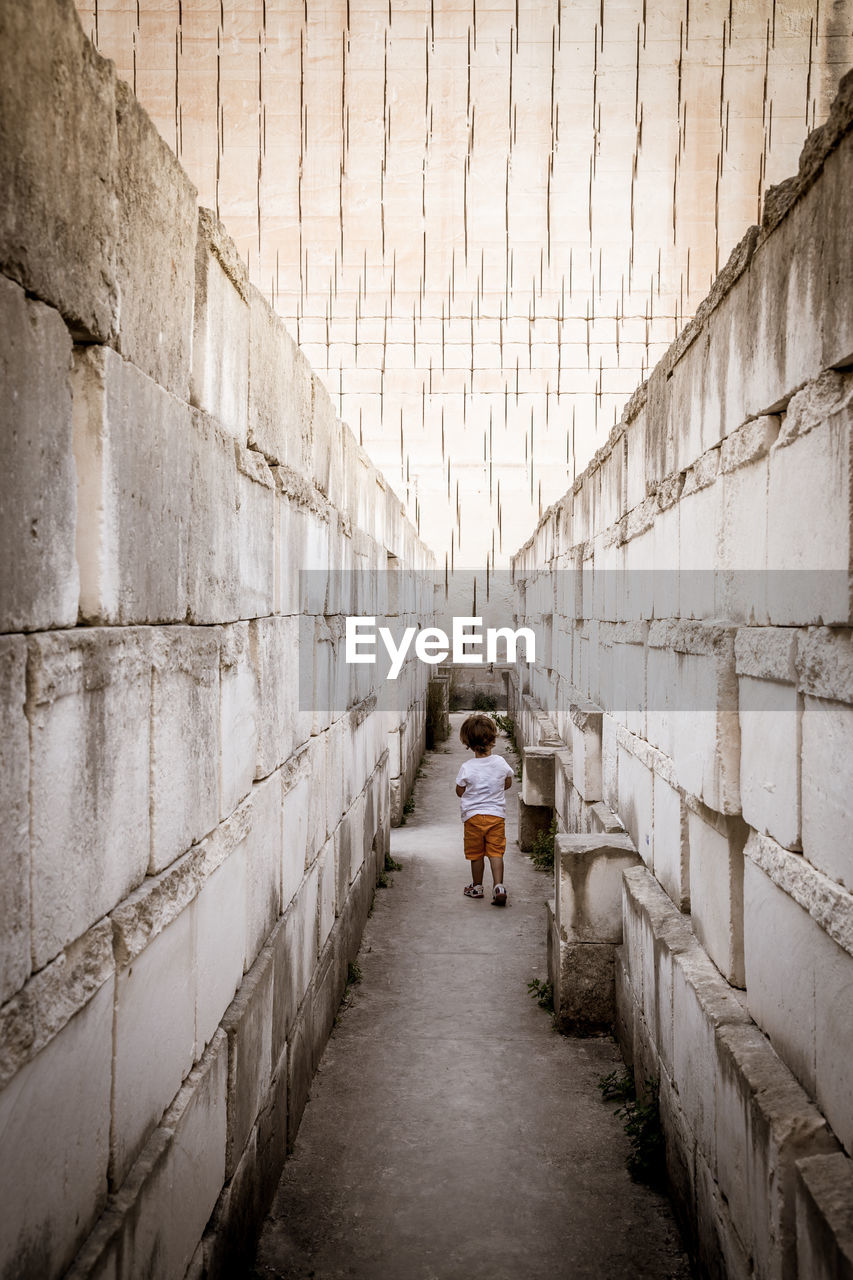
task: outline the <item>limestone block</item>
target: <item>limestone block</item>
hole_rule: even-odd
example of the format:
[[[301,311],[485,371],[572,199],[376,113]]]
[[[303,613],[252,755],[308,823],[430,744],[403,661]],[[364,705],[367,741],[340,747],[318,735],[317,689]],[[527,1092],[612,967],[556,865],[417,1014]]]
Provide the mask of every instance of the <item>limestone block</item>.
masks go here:
[[[614,946],[606,943],[575,943],[562,941],[560,945],[560,975],[555,1011],[560,1029],[567,1033],[584,1034],[611,1027],[615,1016]]]
[[[340,460],[333,469],[332,453],[340,454],[340,441],[338,437],[337,417],[329,395],[316,373],[312,378],[312,402],[313,408],[311,424],[312,448],[312,478],[315,486],[327,498],[330,494],[330,479],[334,470],[340,470]],[[355,522],[357,515],[355,496],[346,495],[349,499],[346,506],[347,512]],[[356,466],[359,461],[354,453]]]
[[[194,1061],[196,981],[194,941],[194,908],[190,906],[151,941],[144,951],[116,976],[116,989],[113,1114],[110,1162],[110,1179],[113,1190],[123,1183],[133,1163],[179,1089]]]
[[[639,864],[636,849],[628,834],[592,835],[557,835],[555,839],[556,895],[556,917],[558,930],[567,941],[622,944],[622,872]]]
[[[279,917],[281,906],[282,834],[282,803],[281,782],[276,774],[254,785],[252,794],[250,828],[246,843],[247,885],[246,966],[247,970],[254,962]]]
[[[207,879],[199,891],[195,904],[196,926],[196,944],[195,948],[197,980],[195,1022],[196,1026],[196,1052],[200,1052],[212,1039],[243,978],[246,949],[247,891],[247,861],[245,841],[241,841],[229,854],[226,859]]]
[[[271,472],[261,454],[243,448],[238,441],[234,443],[237,471],[238,607],[240,616],[246,618],[271,614],[273,610],[275,573],[275,486]]]
[[[654,776],[652,770],[640,759],[620,744],[618,748],[618,771],[619,816],[634,843],[635,848],[645,864],[651,868],[654,862],[653,791]]]
[[[29,728],[25,714],[27,645],[23,637],[10,636],[0,639],[0,784],[0,805],[5,816],[4,856],[0,873],[0,917],[3,921],[3,932],[0,938],[0,1006],[23,985],[30,972],[30,765]]]
[[[797,1161],[796,1204],[796,1252],[798,1275],[811,1277],[815,1280],[849,1280],[853,1273],[853,1166],[849,1158],[840,1153],[830,1155],[808,1156]]]
[[[327,734],[323,734],[311,739],[309,750],[308,771],[310,779],[307,857],[309,863],[315,859],[327,837]]]
[[[73,7],[40,0],[35,4],[4,6],[0,22],[0,167],[4,175],[4,197],[0,214],[0,264],[4,275],[12,277],[29,292],[56,307],[77,337],[106,342],[115,334],[119,304],[115,263],[117,228],[115,197],[117,146],[115,114],[116,77],[114,65],[99,55],[83,32]]]
[[[814,934],[813,950],[815,983],[815,1053],[816,1101],[847,1153],[853,1153],[853,1118],[849,1101],[853,1093],[853,1028],[849,1014],[853,997],[853,955],[839,946],[810,919]]]
[[[287,331],[284,324],[257,290],[250,285],[249,405],[248,428],[250,446],[262,452],[271,463],[287,465],[306,478],[311,476],[311,429],[313,406],[312,378],[310,366]]]
[[[0,1127],[3,1133],[4,1158],[0,1180],[4,1209],[0,1225],[0,1266],[5,1275],[35,1278],[63,1274],[103,1208],[107,1192],[107,1164],[109,1147],[114,985],[111,978],[43,1050],[18,1072],[0,1095]]]
[[[282,819],[282,905],[286,909],[300,885],[308,860],[308,838],[312,780],[307,776],[300,776],[289,786],[289,780],[283,780]]]
[[[219,816],[219,758],[210,746],[217,741],[219,730],[219,633],[204,628],[174,627],[156,632],[154,651],[154,675],[152,689],[151,814],[151,842],[150,873],[156,873],[215,827]]]
[[[678,684],[673,696],[673,758],[679,785],[713,809],[722,813],[737,813],[740,809],[739,779],[740,757],[740,739],[737,709],[737,681],[734,673],[733,646],[723,641],[718,652],[679,652]]]
[[[196,410],[192,415],[194,430],[191,441],[189,492],[192,517],[187,540],[188,573],[187,578],[188,620],[196,624],[212,624],[233,621],[242,616],[239,561],[241,536],[238,526],[238,503],[243,495],[238,496],[238,473],[235,463],[235,445],[208,415]]]
[[[750,1280],[755,1273],[752,1258],[748,1256],[733,1224],[731,1207],[720,1193],[716,1180],[701,1152],[697,1150],[695,1154],[695,1228],[698,1254],[704,1259],[713,1260],[714,1274],[725,1276],[727,1280]]]
[[[305,874],[298,891],[285,913],[271,941],[275,954],[274,1001],[274,1036],[287,1036],[289,1042],[294,1021],[308,989],[318,956],[318,900],[319,880],[317,863]],[[273,1051],[279,1043],[274,1039]]]
[[[219,723],[221,758],[219,771],[220,789],[220,818],[226,818],[251,790],[257,762],[261,697],[251,652],[249,623],[242,622],[223,627],[220,634],[220,698]]]
[[[767,457],[763,457],[724,476],[722,480],[723,493],[720,524],[719,568],[716,578],[716,616],[755,624],[767,622],[767,542],[769,465]]]
[[[700,1150],[711,1168],[717,1168],[717,1107],[718,1037],[723,1027],[749,1025],[749,1016],[729,986],[699,947],[674,952],[672,987],[673,1080],[677,1081],[683,1112]]]
[[[717,1179],[730,1207],[734,1225],[755,1260],[756,1273],[763,1275],[795,1275],[794,1162],[803,1154],[834,1150],[836,1145],[826,1123],[756,1026],[721,1027],[718,1037],[716,1116]]]
[[[294,618],[273,616],[249,622],[250,652],[258,694],[257,705],[257,725],[258,735],[255,777],[259,779],[267,776],[290,756],[294,747],[297,692],[297,647],[298,625]]]
[[[124,1186],[116,1195],[69,1271],[69,1280],[131,1280],[140,1275],[193,1276],[198,1254],[198,1243],[215,1204],[224,1176],[226,1123],[227,1043],[224,1033],[219,1031],[201,1060],[194,1067],[133,1168]]]
[[[554,768],[555,760],[553,748],[527,747],[523,754],[523,772],[522,797],[527,805],[554,807]]]
[[[853,892],[853,843],[850,832],[851,814],[851,792],[848,767],[853,755],[853,707],[846,703],[833,702],[806,696],[802,722],[802,847],[809,862]]]
[[[228,1124],[225,1169],[226,1178],[232,1177],[269,1090],[272,1072],[272,1039],[274,956],[273,950],[265,947],[247,974],[223,1021],[223,1028],[228,1038]]]
[[[654,874],[676,907],[681,911],[690,911],[689,846],[687,812],[678,791],[656,772],[653,781],[654,849]]]
[[[602,800],[602,709],[591,703],[582,703],[571,708],[572,729],[571,743],[573,764],[573,784],[580,795],[587,803]]]
[[[745,971],[749,1012],[769,1038],[777,1052],[809,1094],[814,1097],[816,1086],[815,1046],[816,1038],[815,1005],[815,966],[814,947],[819,930],[808,914],[755,863],[751,856],[746,856],[744,871],[744,907]],[[780,962],[780,939],[784,939],[784,963]]]
[[[795,435],[785,427],[770,453],[768,536],[768,603],[772,622],[783,625],[824,624],[849,624],[851,614],[848,573],[851,557],[850,503],[853,490],[853,405],[848,403],[810,429]],[[790,401],[789,416],[800,398],[819,394],[815,383]],[[808,512],[808,522],[791,516],[794,512]]]
[[[336,912],[336,884],[335,839],[334,835],[329,838],[318,856],[317,862],[319,879],[318,886],[319,944],[321,953],[334,927]]]
[[[197,191],[125,82],[117,80],[115,91],[118,156],[117,184],[118,206],[118,235],[116,243],[116,277],[120,293],[120,319],[117,348],[124,357],[181,400],[189,399],[197,219]]]
[[[75,559],[75,534],[77,518],[76,482],[72,446],[71,404],[68,375],[71,353],[70,335],[54,310],[27,299],[22,289],[0,276],[0,399],[6,407],[3,440],[0,450],[4,498],[0,506],[0,537],[4,550],[0,627],[4,632],[76,625],[80,579]]]
[[[746,821],[758,831],[769,835],[787,848],[800,848],[800,747],[802,712],[802,700],[795,685],[741,676],[739,680],[739,712],[741,743],[740,762],[740,786],[743,815]]]
[[[603,799],[614,811],[618,806],[618,774],[617,721],[611,716],[604,714],[602,718],[602,787]]]
[[[698,619],[715,617],[715,575],[722,518],[722,485],[717,483],[684,496],[679,504],[679,612],[682,619]]]
[[[249,362],[248,272],[226,230],[210,210],[199,208],[195,263],[195,295],[193,319],[192,371],[190,392],[192,403],[214,416],[229,434],[245,444],[247,439]]]
[[[183,621],[187,613],[187,549],[192,513],[187,483],[191,463],[193,435],[189,410],[107,347],[78,347],[73,368],[74,426],[74,454],[78,476],[78,508],[77,552],[80,568],[80,613],[85,621],[123,624]]]
[[[722,973],[736,987],[744,987],[744,958],[743,851],[747,832],[743,823],[719,818],[709,811],[697,812],[691,808],[688,812],[689,872],[691,919],[697,937]]]
[[[150,650],[146,633],[138,630],[82,629],[40,635],[29,639],[28,715],[30,722],[31,881],[33,966],[38,969],[142,881],[149,861],[149,766]]]

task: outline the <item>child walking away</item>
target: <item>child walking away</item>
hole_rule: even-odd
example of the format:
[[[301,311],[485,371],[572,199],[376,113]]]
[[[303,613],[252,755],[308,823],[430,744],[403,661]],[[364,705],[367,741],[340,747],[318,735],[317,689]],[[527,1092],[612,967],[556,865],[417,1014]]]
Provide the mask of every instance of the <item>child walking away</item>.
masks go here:
[[[464,745],[474,752],[474,758],[466,761],[459,770],[456,781],[456,792],[461,800],[461,815],[464,826],[464,852],[471,865],[472,883],[464,888],[465,896],[481,900],[484,895],[483,884],[486,856],[489,860],[494,884],[492,901],[494,905],[506,906],[507,892],[503,882],[504,873],[506,790],[511,786],[513,771],[503,756],[491,754],[498,733],[494,721],[486,714],[476,713],[466,718],[460,729],[460,738]]]

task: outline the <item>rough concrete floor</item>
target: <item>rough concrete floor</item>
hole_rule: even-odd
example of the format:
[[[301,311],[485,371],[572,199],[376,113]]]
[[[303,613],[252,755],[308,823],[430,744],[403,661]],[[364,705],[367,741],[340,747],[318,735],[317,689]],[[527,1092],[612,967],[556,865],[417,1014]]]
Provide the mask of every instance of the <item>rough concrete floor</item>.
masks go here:
[[[454,779],[465,752],[457,738],[461,715],[454,715],[454,734],[444,748],[426,755],[408,823],[393,833],[392,854],[402,865],[387,890],[378,890],[359,959],[364,979],[352,989],[312,1085],[312,1094],[259,1246],[255,1276],[307,1280],[516,1280],[678,1278],[690,1276],[667,1199],[631,1181],[625,1169],[626,1142],[613,1104],[602,1103],[596,1081],[622,1062],[612,1039],[569,1039],[552,1032],[549,1017],[527,993],[531,978],[546,979],[544,901],[550,884],[515,844],[515,783],[508,802],[507,908],[492,907],[488,869],[486,899],[473,902],[462,895],[466,873]],[[496,748],[512,757],[504,737]]]

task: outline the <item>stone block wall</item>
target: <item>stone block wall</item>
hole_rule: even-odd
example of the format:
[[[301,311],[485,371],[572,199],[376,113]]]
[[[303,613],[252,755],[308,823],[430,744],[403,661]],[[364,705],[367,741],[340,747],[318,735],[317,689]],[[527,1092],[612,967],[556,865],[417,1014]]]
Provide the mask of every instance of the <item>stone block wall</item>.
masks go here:
[[[430,555],[268,304],[249,284],[237,253],[127,88],[86,40],[70,0],[37,0],[0,9],[0,401],[3,405],[0,630],[2,792],[6,835],[0,890],[0,1129],[4,1136],[0,1276],[28,1277],[232,1276],[269,1201],[335,1014],[388,845],[392,805],[402,806],[423,748],[427,668],[413,661],[402,671],[395,711],[380,699],[373,668],[343,663],[343,615],[386,610],[389,563],[399,583],[392,611],[415,625],[431,620]]]
[[[532,537],[514,557],[518,624],[535,627],[537,665],[519,664],[512,682],[513,713],[521,742],[554,751],[554,805],[562,832],[577,833],[624,827],[643,864],[623,873],[622,942],[615,963],[617,1030],[639,1081],[657,1079],[673,1187],[709,1275],[769,1278],[837,1274],[851,1267],[849,1220],[838,1209],[849,1195],[853,1151],[853,655],[850,576],[853,560],[853,267],[849,235],[853,186],[853,75],[846,76],[828,124],[808,137],[797,175],[769,193],[763,225],[748,232],[693,321],[627,405],[622,421],[570,492],[546,512]]]

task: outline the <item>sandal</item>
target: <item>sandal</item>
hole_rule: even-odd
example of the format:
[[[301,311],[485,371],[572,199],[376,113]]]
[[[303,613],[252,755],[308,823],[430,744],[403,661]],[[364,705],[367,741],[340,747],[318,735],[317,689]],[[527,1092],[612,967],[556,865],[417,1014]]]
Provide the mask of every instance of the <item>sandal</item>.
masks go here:
[[[505,906],[507,902],[507,892],[505,887],[501,884],[495,886],[492,901],[493,905]]]
[[[472,898],[481,899],[485,896],[482,885],[475,885],[472,883],[465,887],[463,891],[465,896]]]

